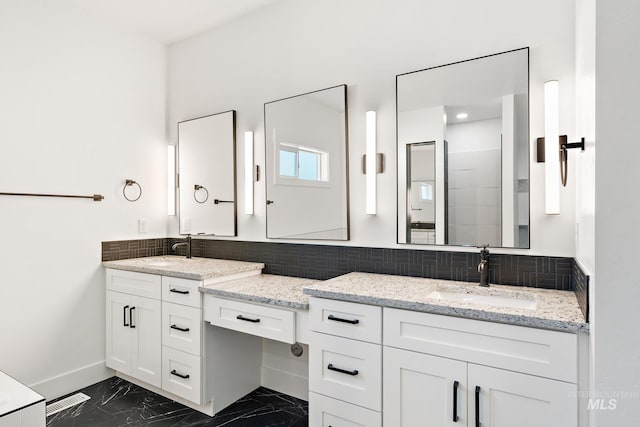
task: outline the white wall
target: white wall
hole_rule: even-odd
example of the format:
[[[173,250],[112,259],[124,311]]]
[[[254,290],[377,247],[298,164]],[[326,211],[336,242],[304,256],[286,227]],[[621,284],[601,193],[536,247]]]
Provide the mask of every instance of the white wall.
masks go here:
[[[571,178],[576,180],[576,258],[589,275],[595,273],[595,158],[596,118],[596,6],[595,0],[581,0],[576,3],[576,131],[571,137],[571,142],[578,141],[581,136],[586,138],[586,148],[584,152],[574,149],[569,151],[569,162]]]
[[[0,191],[91,195],[97,192],[105,196],[105,201],[35,198],[0,196],[0,348],[0,369],[43,392],[49,398],[78,388],[99,379],[107,373],[104,367],[104,274],[101,264],[101,241],[108,240],[164,236],[166,232],[166,142],[164,131],[165,97],[165,48],[155,42],[116,30],[50,2],[23,0],[0,4],[0,145]],[[138,203],[124,202],[122,190],[125,178],[137,179],[144,190]],[[149,234],[137,234],[137,218],[148,218]]]
[[[238,132],[256,130],[256,160],[264,167],[263,126],[263,102],[344,83],[348,84],[351,205],[351,245],[396,247],[395,75],[401,73],[526,46],[531,46],[531,141],[543,134],[543,82],[553,78],[563,81],[561,114],[562,128],[573,129],[574,35],[574,2],[547,0],[532,2],[515,2],[508,0],[442,2],[418,0],[340,1],[287,0],[232,23],[169,47],[169,126],[171,143],[176,141],[175,122],[232,108],[238,110]],[[574,256],[574,219],[575,201],[573,184],[562,190],[562,216],[544,216],[544,166],[531,163],[532,250],[504,250],[500,252]],[[364,149],[365,111],[378,110],[378,147],[386,156],[386,172],[378,177],[378,216],[365,216],[365,179],[358,168]],[[265,207],[263,182],[256,184],[255,216],[238,215],[239,240],[265,241]],[[238,200],[243,201],[241,178]],[[243,149],[238,149],[239,159],[243,157]],[[174,223],[170,232],[175,233],[177,228]]]
[[[640,200],[635,189],[640,181],[640,174],[637,163],[640,158],[640,145],[637,138],[640,133],[640,86],[637,81],[640,74],[640,56],[637,51],[640,40],[640,3],[636,0],[619,0],[615,1],[596,1],[596,124],[597,158],[595,173],[595,259],[596,285],[594,291],[592,334],[594,349],[593,389],[595,398],[616,398],[616,410],[600,410],[591,412],[595,417],[593,424],[602,427],[618,427],[637,426],[640,415],[640,277],[638,273],[638,244],[640,233],[637,223],[640,207]],[[588,253],[590,245],[585,245],[584,250]],[[621,397],[617,393],[628,393]]]

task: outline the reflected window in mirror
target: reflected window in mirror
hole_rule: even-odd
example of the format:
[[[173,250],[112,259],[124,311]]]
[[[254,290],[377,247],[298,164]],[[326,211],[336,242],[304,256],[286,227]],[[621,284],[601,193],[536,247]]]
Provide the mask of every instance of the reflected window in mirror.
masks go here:
[[[267,238],[323,240],[349,240],[348,195],[348,158],[346,84],[330,88],[271,102],[265,104],[265,129],[267,224]]]
[[[528,47],[507,52],[402,74],[396,77],[397,100],[398,212],[398,242],[473,246],[485,243],[495,247],[529,248],[529,63]],[[426,140],[433,145],[433,163],[415,162]],[[432,227],[428,240],[421,234],[425,227]],[[430,221],[425,220],[426,211],[433,215]],[[431,179],[423,178],[424,174],[432,175]]]
[[[309,147],[299,146],[287,143],[280,143],[279,146],[278,166],[280,182],[282,185],[286,185],[285,179],[290,179],[306,181],[329,182],[328,172],[329,168],[329,154],[330,153]],[[289,184],[295,185],[294,181]]]

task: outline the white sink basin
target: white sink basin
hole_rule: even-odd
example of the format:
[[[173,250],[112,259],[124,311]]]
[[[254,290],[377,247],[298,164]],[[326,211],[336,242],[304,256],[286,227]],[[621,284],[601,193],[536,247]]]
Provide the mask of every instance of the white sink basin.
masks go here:
[[[145,265],[151,267],[163,267],[175,265],[182,265],[191,262],[192,260],[185,257],[177,256],[164,256],[150,259],[148,258],[141,258],[135,261],[141,265]]]
[[[534,310],[536,309],[536,301],[534,300],[499,296],[493,295],[483,295],[464,293],[440,291],[432,291],[427,297],[433,299],[456,302],[461,302],[482,305],[513,308],[519,309]]]
[[[149,262],[148,265],[151,266],[162,267],[174,264],[174,262],[164,261],[156,261],[152,262]]]

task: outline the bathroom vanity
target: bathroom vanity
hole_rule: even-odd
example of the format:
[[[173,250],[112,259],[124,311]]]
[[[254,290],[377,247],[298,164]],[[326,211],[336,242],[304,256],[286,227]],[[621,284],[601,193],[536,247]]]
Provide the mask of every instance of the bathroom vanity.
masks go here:
[[[257,263],[171,256],[163,256],[104,262],[106,273],[106,364],[123,378],[209,415],[213,415],[261,385],[262,371],[262,338],[289,343],[306,342],[308,299],[302,292],[302,287],[317,281],[306,279],[259,274],[265,265]]]
[[[119,373],[123,378],[171,398],[202,412],[212,415],[257,387],[255,376],[247,367],[260,363],[261,345],[248,336],[230,333],[224,329],[203,327],[200,287],[223,281],[260,274],[264,264],[232,261],[166,256],[105,262],[106,272],[106,365]],[[228,375],[233,367],[238,367],[236,376]],[[225,341],[225,346],[215,345]]]
[[[491,426],[578,426],[577,394],[579,353],[579,333],[585,327],[573,295],[566,292],[498,286],[487,289],[468,283],[360,273],[352,273],[305,288],[305,293],[310,295],[310,322],[312,330],[310,346],[310,426],[325,426],[347,421],[347,425],[388,426],[418,426],[429,416],[432,425]]]
[[[290,344],[309,344],[309,422],[311,426],[363,425],[368,426],[418,425],[428,415],[438,425],[498,427],[539,425],[578,426],[577,392],[581,385],[580,367],[586,362],[581,338],[588,330],[572,292],[505,286],[480,287],[471,283],[378,274],[352,273],[324,281],[260,274],[263,264],[193,258],[155,257],[103,263],[107,269],[107,365],[118,371],[118,375],[211,415],[261,385],[262,338]]]

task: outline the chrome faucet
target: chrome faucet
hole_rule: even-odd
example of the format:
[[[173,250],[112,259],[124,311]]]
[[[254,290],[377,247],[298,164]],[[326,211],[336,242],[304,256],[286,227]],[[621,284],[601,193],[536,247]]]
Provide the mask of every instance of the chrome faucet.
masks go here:
[[[480,281],[479,286],[484,287],[489,287],[489,250],[487,249],[488,245],[487,244],[483,244],[477,248],[482,248],[480,252],[480,262],[478,265],[478,271],[480,274]]]
[[[171,248],[174,252],[177,248],[182,247],[186,247],[187,253],[186,258],[190,259],[191,257],[192,259],[191,242],[191,236],[189,233],[186,238],[185,242],[182,242],[174,243]]]

